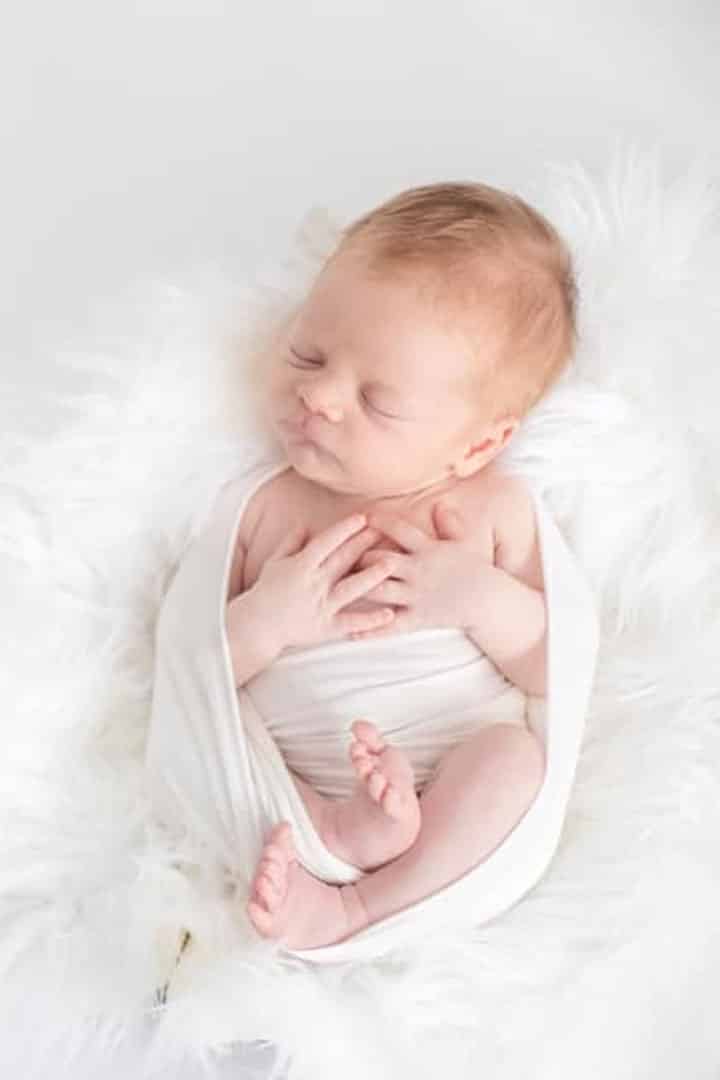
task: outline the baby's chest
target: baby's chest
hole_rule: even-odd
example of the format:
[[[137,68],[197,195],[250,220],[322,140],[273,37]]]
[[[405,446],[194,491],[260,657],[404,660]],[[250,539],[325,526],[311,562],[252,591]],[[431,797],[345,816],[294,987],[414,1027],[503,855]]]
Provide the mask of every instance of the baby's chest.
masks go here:
[[[333,513],[325,506],[306,500],[294,502],[289,506],[286,500],[268,498],[263,505],[263,514],[256,527],[246,539],[246,552],[243,579],[243,592],[253,586],[268,558],[284,545],[291,530],[303,528],[304,540],[296,546],[299,551],[311,540],[347,515],[343,513]],[[362,553],[377,548],[393,550],[403,550],[389,537],[382,535],[373,540],[368,539]],[[367,513],[372,512],[372,506],[368,504]]]
[[[244,543],[246,551],[243,579],[243,592],[254,585],[266,561],[286,540],[291,529],[302,527],[305,532],[305,543],[348,515],[347,511],[335,505],[325,497],[308,496],[307,490],[295,490],[287,482],[275,484],[271,482],[262,493],[262,501],[255,506],[252,517],[245,515],[245,531],[241,523],[239,538]],[[428,496],[408,505],[389,506],[385,500],[370,501],[360,508],[369,515],[375,512],[384,516],[399,517],[421,529],[429,539],[437,539],[436,523],[433,514],[433,504],[438,496]],[[480,519],[487,510],[488,500],[477,487],[473,488],[467,483],[443,490],[443,501],[461,514],[468,537],[480,531]],[[362,553],[374,549],[401,551],[406,550],[390,536],[382,534],[373,540],[369,539]],[[492,550],[487,555],[492,560]]]

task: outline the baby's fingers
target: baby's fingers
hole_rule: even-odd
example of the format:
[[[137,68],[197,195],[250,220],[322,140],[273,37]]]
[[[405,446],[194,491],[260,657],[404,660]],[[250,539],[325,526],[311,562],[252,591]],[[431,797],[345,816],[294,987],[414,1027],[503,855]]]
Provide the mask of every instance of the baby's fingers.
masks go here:
[[[377,550],[370,550],[372,551],[365,552],[357,562],[357,566],[361,568],[365,568],[372,565],[378,561],[378,560],[383,558],[384,552]]]
[[[385,636],[399,633],[398,612],[392,612],[392,617],[383,619],[381,623],[379,620],[377,625],[356,630],[348,634],[349,639],[356,640],[373,637]],[[392,610],[390,609],[381,609],[384,610]]]
[[[376,549],[365,552],[355,563],[361,570],[384,561],[389,568],[389,574],[400,579],[407,580],[411,572],[411,565],[409,557],[400,553],[386,549]]]
[[[333,555],[340,547],[366,526],[366,514],[353,514],[337,522],[336,522],[310,540],[304,550],[306,559],[311,565],[318,566]]]
[[[336,616],[341,632],[351,638],[363,637],[368,634],[381,632],[393,622],[395,614],[392,608],[379,608],[372,611],[363,612],[341,613]]]
[[[390,574],[390,564],[382,560],[362,571],[347,576],[338,581],[330,594],[330,598],[336,610],[340,610],[360,597],[365,595],[369,590],[377,585]]]
[[[403,606],[408,606],[412,598],[412,589],[404,582],[389,578],[378,583],[365,594],[365,599],[373,602]]]

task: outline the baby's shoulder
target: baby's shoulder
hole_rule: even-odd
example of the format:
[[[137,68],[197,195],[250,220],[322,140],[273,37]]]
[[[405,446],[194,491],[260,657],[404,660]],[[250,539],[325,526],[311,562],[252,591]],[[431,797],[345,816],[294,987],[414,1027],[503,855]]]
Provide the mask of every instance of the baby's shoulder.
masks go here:
[[[502,470],[491,464],[456,486],[451,499],[456,503],[458,509],[467,513],[471,520],[502,524],[503,519],[516,514],[519,508],[532,506],[532,497],[528,485],[522,477]]]
[[[535,588],[542,588],[543,583],[537,519],[532,489],[522,476],[495,469],[484,478],[480,512],[493,528],[495,547],[495,564]]]
[[[255,490],[246,504],[241,520],[239,530],[239,539],[243,540],[246,547],[266,517],[272,519],[276,508],[286,506],[292,499],[292,468],[280,472],[263,481]]]
[[[499,516],[512,511],[533,510],[533,497],[531,489],[525,478],[518,474],[509,472],[494,466],[491,470],[487,470],[487,475],[484,479],[487,505],[492,514]]]

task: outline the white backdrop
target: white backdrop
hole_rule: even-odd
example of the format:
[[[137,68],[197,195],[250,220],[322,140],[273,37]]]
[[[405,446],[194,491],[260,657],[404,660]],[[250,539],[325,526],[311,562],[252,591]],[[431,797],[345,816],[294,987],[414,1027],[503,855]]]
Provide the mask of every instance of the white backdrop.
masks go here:
[[[468,0],[435,4],[406,0],[335,0],[273,3],[209,0],[67,0],[63,3],[29,1],[4,7],[0,107],[0,154],[3,196],[0,202],[0,332],[4,374],[25,382],[45,377],[45,351],[83,326],[95,296],[112,292],[140,271],[170,271],[210,259],[245,272],[285,252],[289,235],[308,206],[320,202],[344,217],[354,215],[407,186],[444,179],[477,178],[522,192],[548,160],[603,167],[617,140],[660,146],[666,162],[680,166],[699,148],[720,160],[720,137],[715,106],[720,97],[720,16],[715,0],[639,0],[631,6],[616,0]]]
[[[0,201],[0,355],[3,387],[12,386],[30,406],[27,424],[46,421],[32,412],[32,387],[52,376],[52,351],[85,330],[97,299],[111,296],[139,274],[168,274],[205,263],[219,264],[240,276],[284,256],[291,234],[310,205],[323,204],[345,219],[408,186],[446,179],[481,179],[525,194],[549,161],[605,167],[618,141],[660,146],[665,163],[680,168],[701,149],[720,173],[720,136],[715,113],[720,94],[720,16],[714,0],[640,0],[630,9],[620,2],[448,0],[441,5],[411,2],[221,3],[214,0],[139,3],[69,0],[64,4],[27,2],[2,16],[0,127],[3,197]],[[136,1075],[130,1048],[115,1075]],[[110,1076],[107,1064],[88,1062],[87,1077]],[[239,1075],[229,1062],[221,1074]]]

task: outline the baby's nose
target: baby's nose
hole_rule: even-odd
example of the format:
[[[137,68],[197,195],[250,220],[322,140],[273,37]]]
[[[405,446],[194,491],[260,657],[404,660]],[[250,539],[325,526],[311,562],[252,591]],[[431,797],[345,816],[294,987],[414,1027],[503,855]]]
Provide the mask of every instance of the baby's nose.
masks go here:
[[[342,419],[342,409],[334,398],[328,392],[322,393],[319,388],[313,388],[312,392],[309,388],[305,387],[301,392],[301,396],[307,409],[312,415],[319,414],[324,416],[332,422],[337,423]]]

